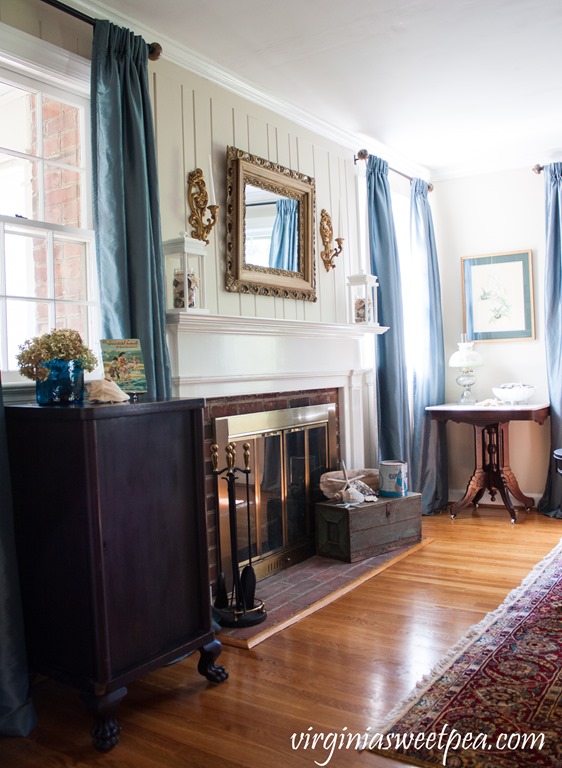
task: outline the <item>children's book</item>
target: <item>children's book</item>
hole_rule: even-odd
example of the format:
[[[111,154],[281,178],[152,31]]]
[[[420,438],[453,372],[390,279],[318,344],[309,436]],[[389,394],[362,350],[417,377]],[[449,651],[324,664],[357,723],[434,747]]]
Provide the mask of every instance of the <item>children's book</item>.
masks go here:
[[[147,392],[147,385],[140,341],[136,339],[101,339],[100,343],[105,377],[116,383],[126,394],[143,393]]]

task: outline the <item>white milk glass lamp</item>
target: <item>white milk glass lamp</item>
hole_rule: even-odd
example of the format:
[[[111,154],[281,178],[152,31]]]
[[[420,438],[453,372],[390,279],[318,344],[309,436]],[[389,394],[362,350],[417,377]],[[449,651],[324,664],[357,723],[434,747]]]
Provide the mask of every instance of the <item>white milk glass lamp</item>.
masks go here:
[[[454,368],[459,368],[460,372],[456,379],[457,384],[463,388],[462,394],[458,402],[463,405],[473,404],[476,402],[471,393],[471,388],[474,384],[476,379],[473,368],[484,365],[483,357],[473,348],[474,342],[464,340],[458,343],[458,350],[452,354],[449,360],[449,367]]]

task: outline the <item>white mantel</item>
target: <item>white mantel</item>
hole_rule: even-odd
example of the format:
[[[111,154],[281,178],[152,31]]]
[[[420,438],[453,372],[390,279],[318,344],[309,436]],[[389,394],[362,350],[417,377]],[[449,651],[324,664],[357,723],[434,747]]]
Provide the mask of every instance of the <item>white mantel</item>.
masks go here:
[[[377,448],[377,425],[374,372],[376,336],[388,330],[381,326],[361,324],[335,324],[293,320],[212,315],[194,312],[176,311],[167,314],[168,344],[170,352],[174,395],[184,397],[234,397],[239,395],[297,391],[335,387],[339,389],[340,425],[342,456],[349,468],[376,466]]]

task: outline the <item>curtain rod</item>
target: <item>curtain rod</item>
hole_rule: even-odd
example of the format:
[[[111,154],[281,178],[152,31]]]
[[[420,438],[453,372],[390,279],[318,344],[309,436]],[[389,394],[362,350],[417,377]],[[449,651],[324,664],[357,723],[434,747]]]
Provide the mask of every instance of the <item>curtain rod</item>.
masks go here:
[[[369,154],[366,149],[362,149],[358,151],[357,155],[354,155],[354,164],[357,164],[357,160],[363,160],[367,161]],[[389,170],[411,181],[414,178],[396,169],[389,166]],[[428,183],[428,190],[433,192],[433,185],[430,183]]]
[[[537,165],[533,166],[532,171],[539,175],[543,171],[544,167],[539,164],[535,164]]]
[[[43,2],[69,15],[94,27],[96,24],[96,19],[85,14],[80,11],[69,6],[57,0],[40,0]],[[148,58],[154,62],[160,58],[162,51],[162,47],[159,43],[153,42],[148,45]]]

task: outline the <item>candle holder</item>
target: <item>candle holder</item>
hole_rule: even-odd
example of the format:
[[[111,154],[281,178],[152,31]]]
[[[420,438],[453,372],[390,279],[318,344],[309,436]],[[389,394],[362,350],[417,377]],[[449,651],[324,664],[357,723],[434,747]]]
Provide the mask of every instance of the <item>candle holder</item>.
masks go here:
[[[328,272],[336,266],[334,260],[342,251],[344,238],[339,237],[335,239],[337,247],[332,250],[333,236],[332,219],[326,210],[322,209],[319,229],[324,249],[320,254],[325,267]]]
[[[217,221],[217,213],[219,209],[219,205],[208,205],[209,199],[202,169],[198,168],[188,174],[187,198],[191,211],[188,221],[193,228],[191,235],[195,239],[203,241],[209,245],[209,235]],[[206,211],[210,211],[210,217],[204,222]]]

